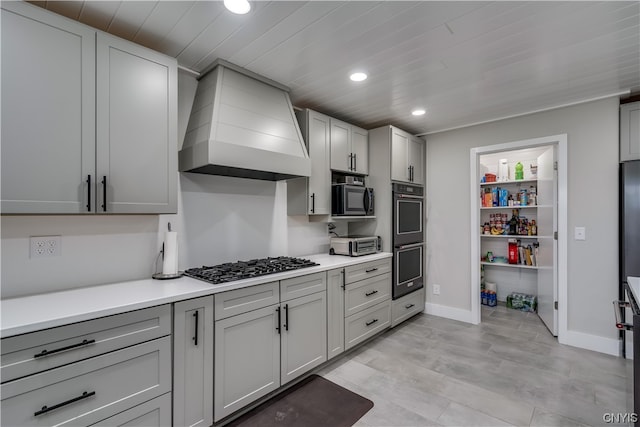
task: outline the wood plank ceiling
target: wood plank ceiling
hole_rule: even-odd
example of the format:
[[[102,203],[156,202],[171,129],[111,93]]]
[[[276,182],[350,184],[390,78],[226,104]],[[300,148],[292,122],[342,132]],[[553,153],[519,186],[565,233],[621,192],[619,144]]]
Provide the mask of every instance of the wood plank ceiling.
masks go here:
[[[204,70],[217,58],[224,59],[290,87],[293,105],[313,108],[368,129],[392,123],[417,135],[583,101],[628,90],[640,92],[640,1],[618,2],[536,2],[322,1],[253,1],[250,14],[239,16],[228,12],[220,1],[32,1],[37,5],[177,58],[180,65],[199,72]],[[365,70],[370,77],[362,83],[351,82],[347,76],[354,70]],[[416,107],[426,108],[427,114],[420,118],[409,114]]]

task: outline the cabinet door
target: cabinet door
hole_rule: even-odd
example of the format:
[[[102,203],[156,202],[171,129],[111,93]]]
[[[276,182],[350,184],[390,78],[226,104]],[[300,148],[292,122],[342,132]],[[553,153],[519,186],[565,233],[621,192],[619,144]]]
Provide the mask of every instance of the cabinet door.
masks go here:
[[[368,131],[364,129],[352,126],[351,139],[352,153],[354,157],[354,168],[353,172],[360,174],[367,175],[368,173]]]
[[[409,141],[408,146],[408,162],[411,167],[412,165],[411,182],[421,185],[424,184],[424,166],[425,162],[424,151],[424,142],[420,139],[412,136]]]
[[[620,160],[622,161],[635,160],[640,159],[640,102],[635,102],[621,105],[620,110]]]
[[[278,317],[279,305],[263,308],[234,316],[215,322],[215,342],[214,365],[215,384],[214,403],[214,421],[218,421],[279,387],[280,383],[280,341]]]
[[[96,116],[98,192],[97,212],[126,213],[176,213],[177,206],[177,64],[175,59],[106,34],[97,34],[97,109]]]
[[[352,172],[351,149],[351,126],[347,123],[331,118],[330,121],[331,130],[330,153],[330,157],[331,169],[338,171],[348,172]]]
[[[200,298],[178,302],[174,304],[174,357],[173,400],[174,404],[173,425],[178,426],[209,426],[213,424],[213,383],[214,319],[213,312],[214,308],[213,295]]]
[[[331,214],[331,201],[330,140],[331,134],[330,121],[329,117],[314,111],[309,111],[308,122],[308,131],[307,135],[309,152],[309,156],[311,160],[311,175],[308,181],[308,214]]]
[[[282,318],[281,353],[281,384],[283,385],[319,365],[327,360],[327,316],[326,292],[320,292],[291,300],[282,304],[283,313]]]
[[[340,354],[344,351],[344,310],[345,274],[343,268],[327,271],[327,357],[330,359]]]
[[[2,213],[79,213],[88,211],[88,204],[93,210],[94,202],[89,203],[88,177],[95,181],[95,30],[22,2],[3,2],[1,16],[1,73],[2,125],[1,172]]]
[[[410,136],[409,134],[397,128],[391,127],[391,179],[394,181],[410,182],[409,177],[408,149]]]
[[[151,400],[92,425],[92,427],[161,427],[171,425],[171,393],[167,393],[159,397]]]

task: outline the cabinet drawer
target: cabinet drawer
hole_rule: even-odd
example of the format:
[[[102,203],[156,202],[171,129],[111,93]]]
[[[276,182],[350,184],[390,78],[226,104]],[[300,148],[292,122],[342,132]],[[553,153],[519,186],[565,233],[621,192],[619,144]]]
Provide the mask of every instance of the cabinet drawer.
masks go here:
[[[159,397],[146,402],[92,425],[92,426],[109,427],[161,427],[171,425],[171,393],[167,393]]]
[[[316,273],[284,280],[283,279],[280,283],[281,300],[282,302],[319,292],[326,291],[326,273],[323,272]]]
[[[276,281],[268,283],[220,293],[215,295],[215,304],[214,315],[216,321],[253,310],[280,303],[279,286],[279,282]]]
[[[0,405],[3,425],[20,426],[89,425],[126,410],[160,395],[171,391],[171,337],[168,336],[82,361],[2,384],[0,391],[2,398]]]
[[[170,334],[171,330],[171,308],[169,304],[150,308],[58,327],[2,339],[1,377],[2,383],[67,364]]]
[[[390,326],[391,305],[391,301],[387,300],[377,305],[373,306],[345,319],[345,349],[351,348]]]
[[[425,289],[423,288],[411,293],[397,300],[393,301],[392,306],[392,327],[401,323],[416,314],[425,310]]]
[[[346,285],[345,290],[345,317],[352,315],[364,309],[372,306],[391,298],[391,273],[385,273],[385,274],[373,277],[360,281]]]
[[[371,277],[383,274],[391,271],[391,259],[381,259],[383,260],[372,261],[346,267],[345,268],[345,283],[348,284]]]

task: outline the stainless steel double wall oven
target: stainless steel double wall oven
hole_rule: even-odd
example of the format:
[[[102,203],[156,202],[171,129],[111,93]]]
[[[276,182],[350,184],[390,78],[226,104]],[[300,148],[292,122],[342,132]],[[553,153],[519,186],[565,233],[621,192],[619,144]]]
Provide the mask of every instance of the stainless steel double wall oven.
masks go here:
[[[420,186],[394,183],[392,188],[393,206],[393,247],[394,257],[392,298],[396,299],[423,287],[424,257],[424,189]]]

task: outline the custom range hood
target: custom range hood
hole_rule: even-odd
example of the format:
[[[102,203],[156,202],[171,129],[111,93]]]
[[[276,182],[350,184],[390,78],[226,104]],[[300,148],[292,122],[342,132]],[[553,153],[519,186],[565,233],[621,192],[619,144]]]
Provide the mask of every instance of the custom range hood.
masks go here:
[[[288,94],[288,88],[249,71],[222,60],[217,60],[211,71],[202,76],[199,80],[183,146],[179,154],[179,171],[267,180],[280,180],[303,176],[310,176],[311,164]]]

